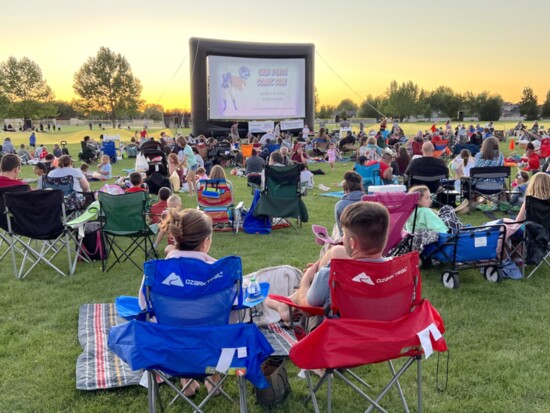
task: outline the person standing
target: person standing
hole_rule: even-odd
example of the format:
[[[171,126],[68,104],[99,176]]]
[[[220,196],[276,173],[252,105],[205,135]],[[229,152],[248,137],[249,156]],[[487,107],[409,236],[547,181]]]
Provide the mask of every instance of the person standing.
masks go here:
[[[33,130],[31,134],[29,137],[29,146],[33,148],[34,150],[36,147],[36,134]]]
[[[177,140],[177,144],[181,149],[178,154],[179,161],[185,163],[187,166],[187,172],[186,179],[189,186],[189,195],[194,197],[194,192],[196,188],[195,175],[198,168],[198,163],[194,153],[191,147],[188,143],[186,137],[180,136]]]

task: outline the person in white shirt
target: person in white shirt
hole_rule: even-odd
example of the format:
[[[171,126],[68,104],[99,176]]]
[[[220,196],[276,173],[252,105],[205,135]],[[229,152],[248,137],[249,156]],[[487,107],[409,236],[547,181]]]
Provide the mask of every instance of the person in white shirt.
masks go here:
[[[69,155],[62,155],[58,160],[58,167],[52,170],[48,173],[48,177],[56,178],[68,176],[73,176],[73,190],[79,192],[90,192],[90,186],[88,181],[83,173],[80,169],[74,168],[71,165],[71,159]]]
[[[309,132],[310,134],[310,129],[309,129],[307,124],[305,124],[303,129],[302,130],[302,137],[307,140],[308,138]]]

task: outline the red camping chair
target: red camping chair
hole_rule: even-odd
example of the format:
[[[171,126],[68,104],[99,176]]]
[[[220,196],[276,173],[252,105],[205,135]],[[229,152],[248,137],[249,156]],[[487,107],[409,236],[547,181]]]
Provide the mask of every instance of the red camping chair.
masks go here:
[[[371,195],[364,195],[361,200],[380,203],[386,207],[390,214],[390,222],[387,242],[384,252],[384,256],[393,255],[399,255],[412,250],[412,234],[407,234],[404,229],[406,223],[411,214],[415,214],[412,233],[414,233],[414,225],[416,222],[416,217],[417,207],[420,195],[419,193],[391,193],[375,193]]]
[[[382,412],[387,411],[378,403],[395,384],[405,409],[409,411],[399,380],[406,370],[417,360],[418,413],[422,411],[421,362],[423,353],[427,358],[435,351],[447,351],[447,345],[442,335],[445,331],[443,320],[435,308],[426,300],[422,299],[421,280],[418,264],[418,252],[413,252],[385,262],[367,262],[358,260],[336,259],[332,261],[329,280],[331,299],[331,315],[338,315],[339,318],[326,317],[319,327],[306,336],[290,349],[290,359],[301,369],[326,369],[324,374],[314,387],[309,372],[305,372],[310,394],[315,411],[319,412],[316,393],[327,381],[327,411],[331,412],[332,379],[335,374],[371,404],[368,411],[374,408]],[[388,361],[392,378],[375,399],[371,397],[346,376],[341,370]],[[407,361],[396,371],[391,360],[407,356]],[[322,315],[323,309],[308,307],[299,307],[302,311]],[[364,385],[369,386],[352,371],[344,371]],[[293,305],[286,297],[269,296],[273,299]]]

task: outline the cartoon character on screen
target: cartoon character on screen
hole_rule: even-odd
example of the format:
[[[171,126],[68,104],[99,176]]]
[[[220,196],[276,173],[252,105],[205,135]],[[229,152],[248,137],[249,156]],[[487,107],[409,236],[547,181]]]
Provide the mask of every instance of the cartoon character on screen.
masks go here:
[[[227,101],[229,97],[232,100],[234,109],[238,111],[235,98],[233,94],[233,89],[237,91],[241,92],[246,85],[246,80],[249,76],[250,73],[247,67],[241,67],[239,70],[239,74],[237,75],[234,70],[231,70],[225,67],[222,73],[222,81],[221,86],[224,92],[223,111],[227,110]]]

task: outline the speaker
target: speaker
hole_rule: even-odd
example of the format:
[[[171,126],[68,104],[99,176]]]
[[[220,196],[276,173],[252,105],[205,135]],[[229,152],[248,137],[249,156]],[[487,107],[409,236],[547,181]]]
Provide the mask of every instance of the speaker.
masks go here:
[[[335,118],[335,123],[339,123],[340,121],[340,115],[336,115]]]
[[[458,121],[462,121],[460,122],[464,121],[464,111],[458,111],[458,116],[457,114],[458,120]]]
[[[31,129],[32,127],[32,120],[30,119],[25,119],[24,122],[24,129]]]

